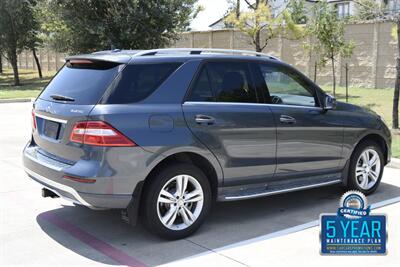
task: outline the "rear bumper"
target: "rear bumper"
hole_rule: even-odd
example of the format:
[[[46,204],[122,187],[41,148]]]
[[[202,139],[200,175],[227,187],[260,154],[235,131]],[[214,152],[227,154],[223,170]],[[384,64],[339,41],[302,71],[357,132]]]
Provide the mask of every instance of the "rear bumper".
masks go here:
[[[65,185],[60,183],[58,183],[30,170],[31,169],[25,168],[25,172],[27,173],[30,178],[44,186],[46,188],[52,191],[61,197],[62,197],[72,202],[92,208],[94,206],[93,205],[89,203],[84,199],[81,196],[74,188]]]
[[[126,208],[131,201],[133,200],[133,196],[99,194],[87,193],[78,192],[77,190],[72,187],[56,182],[41,175],[32,171],[25,167],[25,171],[31,179],[42,185],[44,187],[55,193],[59,196],[67,200],[76,204],[85,206],[92,209],[103,209],[122,208]]]
[[[96,182],[92,184],[83,183],[66,179],[62,176],[74,174],[74,168],[77,164],[69,165],[50,158],[45,157],[36,151],[37,147],[28,145],[24,148],[23,159],[24,168],[29,177],[46,188],[63,198],[68,200],[76,204],[82,205],[94,209],[126,209],[133,199],[133,192],[137,182],[133,177],[119,177],[121,176],[101,177],[95,176]],[[125,190],[125,192],[119,192],[120,188],[129,188],[130,186],[131,190]],[[89,164],[86,166],[92,166],[96,164]]]

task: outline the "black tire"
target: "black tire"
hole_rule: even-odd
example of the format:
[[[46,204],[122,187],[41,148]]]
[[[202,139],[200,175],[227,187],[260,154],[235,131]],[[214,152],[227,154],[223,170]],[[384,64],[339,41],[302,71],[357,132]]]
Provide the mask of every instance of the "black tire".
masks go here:
[[[146,185],[143,197],[143,201],[141,206],[142,210],[142,218],[144,226],[151,232],[163,238],[172,240],[184,238],[194,233],[201,226],[210,210],[212,201],[212,195],[210,185],[208,179],[200,169],[193,165],[181,163],[163,168],[151,177],[149,177],[150,181],[148,185]],[[191,225],[184,229],[180,230],[174,230],[166,227],[161,221],[158,215],[158,197],[161,191],[168,181],[174,177],[183,174],[192,176],[200,185],[203,191],[203,205],[200,213],[195,221]],[[181,216],[179,213],[177,216]]]
[[[377,143],[371,140],[366,140],[359,144],[355,149],[351,157],[350,161],[348,178],[347,189],[350,190],[357,190],[367,195],[372,194],[378,187],[380,183],[382,176],[385,163],[384,162],[384,158],[383,154],[382,149]],[[358,184],[356,175],[355,173],[357,165],[357,162],[361,154],[368,149],[372,149],[377,152],[379,156],[380,164],[380,170],[378,178],[374,186],[368,189],[363,188]]]

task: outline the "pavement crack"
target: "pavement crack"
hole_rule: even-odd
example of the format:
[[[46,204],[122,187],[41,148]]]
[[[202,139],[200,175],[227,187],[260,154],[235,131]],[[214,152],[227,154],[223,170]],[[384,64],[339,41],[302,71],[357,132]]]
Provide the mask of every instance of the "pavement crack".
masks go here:
[[[184,239],[187,241],[204,249],[211,252],[219,255],[237,263],[244,266],[250,267],[251,266],[244,263],[233,258],[223,254],[215,250],[202,245],[191,240],[187,239]]]

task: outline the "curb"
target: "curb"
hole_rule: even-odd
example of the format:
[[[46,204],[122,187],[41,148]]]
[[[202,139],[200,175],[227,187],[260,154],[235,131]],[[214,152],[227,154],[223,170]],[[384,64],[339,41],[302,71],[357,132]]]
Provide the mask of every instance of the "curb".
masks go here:
[[[400,159],[396,158],[391,158],[391,160],[389,164],[386,166],[393,168],[400,169]]]
[[[0,99],[0,104],[5,103],[18,103],[27,102],[31,102],[35,99],[31,98],[19,98],[17,99]]]

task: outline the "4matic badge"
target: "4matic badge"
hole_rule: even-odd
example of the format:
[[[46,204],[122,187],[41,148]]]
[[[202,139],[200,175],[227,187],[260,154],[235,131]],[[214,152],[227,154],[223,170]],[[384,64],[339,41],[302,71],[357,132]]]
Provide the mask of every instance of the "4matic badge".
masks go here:
[[[321,254],[386,254],[386,215],[370,215],[370,207],[367,202],[365,195],[357,191],[349,191],[342,196],[337,214],[322,214],[320,217],[320,226]]]

